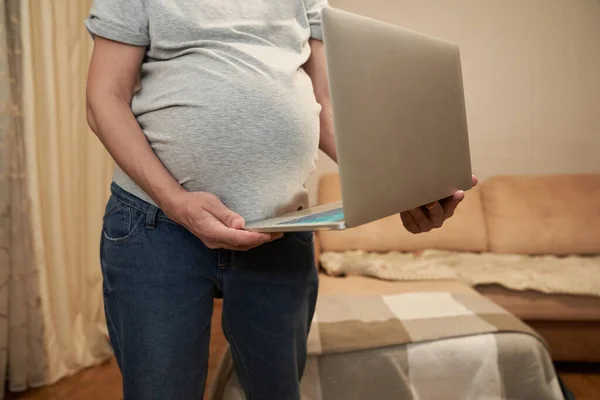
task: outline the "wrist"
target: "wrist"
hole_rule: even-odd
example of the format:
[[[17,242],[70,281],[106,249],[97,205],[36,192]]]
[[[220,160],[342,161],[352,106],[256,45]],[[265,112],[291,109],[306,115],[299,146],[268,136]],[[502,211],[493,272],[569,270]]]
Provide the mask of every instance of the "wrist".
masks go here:
[[[160,209],[170,218],[175,221],[178,221],[185,207],[187,197],[186,195],[190,193],[178,184],[176,187],[168,188],[164,190],[157,192],[156,198],[154,199]]]

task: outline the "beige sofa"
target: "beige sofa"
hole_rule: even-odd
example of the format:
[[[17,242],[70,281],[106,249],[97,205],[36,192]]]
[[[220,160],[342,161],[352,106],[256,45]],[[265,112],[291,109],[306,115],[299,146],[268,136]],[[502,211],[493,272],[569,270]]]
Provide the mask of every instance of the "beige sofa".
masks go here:
[[[338,232],[318,232],[315,239],[317,259],[322,252],[345,252],[351,250],[362,250],[376,253],[397,252],[417,252],[428,249],[487,254],[554,255],[558,256],[575,255],[582,256],[600,254],[600,175],[560,175],[556,176],[507,176],[495,177],[480,184],[469,192],[453,218],[448,221],[443,228],[425,234],[413,235],[405,231],[399,218],[395,216],[356,228]],[[476,286],[476,290],[510,311],[536,329],[548,342],[553,358],[558,361],[600,361],[600,296],[548,293],[531,290],[513,290],[494,283]],[[325,175],[319,182],[318,203],[325,203],[341,199],[338,175]]]

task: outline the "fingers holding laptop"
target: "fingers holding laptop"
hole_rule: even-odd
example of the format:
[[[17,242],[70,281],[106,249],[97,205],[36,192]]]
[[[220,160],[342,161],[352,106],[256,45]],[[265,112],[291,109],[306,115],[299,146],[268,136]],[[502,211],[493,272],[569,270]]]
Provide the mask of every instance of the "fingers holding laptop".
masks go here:
[[[240,251],[248,250],[281,237],[282,233],[256,233],[243,230],[245,222],[242,217],[225,206],[218,197],[210,193],[202,192],[184,192],[178,199],[174,208],[167,213],[171,218],[186,228],[203,242],[209,249],[226,249]]]
[[[450,197],[401,213],[401,217],[404,227],[410,232],[414,234],[423,233],[442,227],[445,220],[453,216],[457,207],[464,198],[465,194],[463,190],[458,190]],[[479,182],[473,174],[472,179],[472,186],[474,186]]]
[[[400,214],[404,227],[411,233],[415,234],[428,232],[435,228],[438,228],[442,226],[444,219],[444,214],[442,206],[439,202],[435,202],[428,205],[403,212]],[[434,215],[429,214],[429,209],[433,210]]]

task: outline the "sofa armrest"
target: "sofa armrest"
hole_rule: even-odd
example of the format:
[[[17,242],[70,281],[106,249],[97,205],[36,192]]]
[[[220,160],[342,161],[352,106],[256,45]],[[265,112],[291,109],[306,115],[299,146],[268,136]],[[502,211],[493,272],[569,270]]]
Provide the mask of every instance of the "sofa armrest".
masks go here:
[[[416,235],[408,232],[404,227],[399,216],[395,215],[357,227],[340,231],[322,231],[318,233],[320,251],[328,251],[341,252],[351,250],[360,250],[374,252],[386,252],[393,251],[408,252],[431,249],[482,252],[488,249],[484,216],[478,186],[467,192],[464,202],[458,208],[454,217],[447,221],[441,229],[437,229],[430,232]],[[322,175],[319,181],[318,194],[318,204],[321,205],[341,200],[341,188],[339,176],[335,174]]]

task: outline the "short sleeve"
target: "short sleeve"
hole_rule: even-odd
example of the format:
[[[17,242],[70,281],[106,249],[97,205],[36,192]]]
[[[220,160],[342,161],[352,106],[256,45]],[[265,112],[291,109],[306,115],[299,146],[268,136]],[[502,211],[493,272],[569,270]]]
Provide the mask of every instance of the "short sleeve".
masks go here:
[[[149,25],[146,7],[146,0],[94,0],[88,18],[84,23],[92,38],[99,36],[107,39],[138,46],[148,46],[150,42],[148,27]]]
[[[307,16],[309,22],[311,34],[311,38],[323,40],[322,25],[321,13],[324,8],[328,7],[328,0],[305,0]]]

